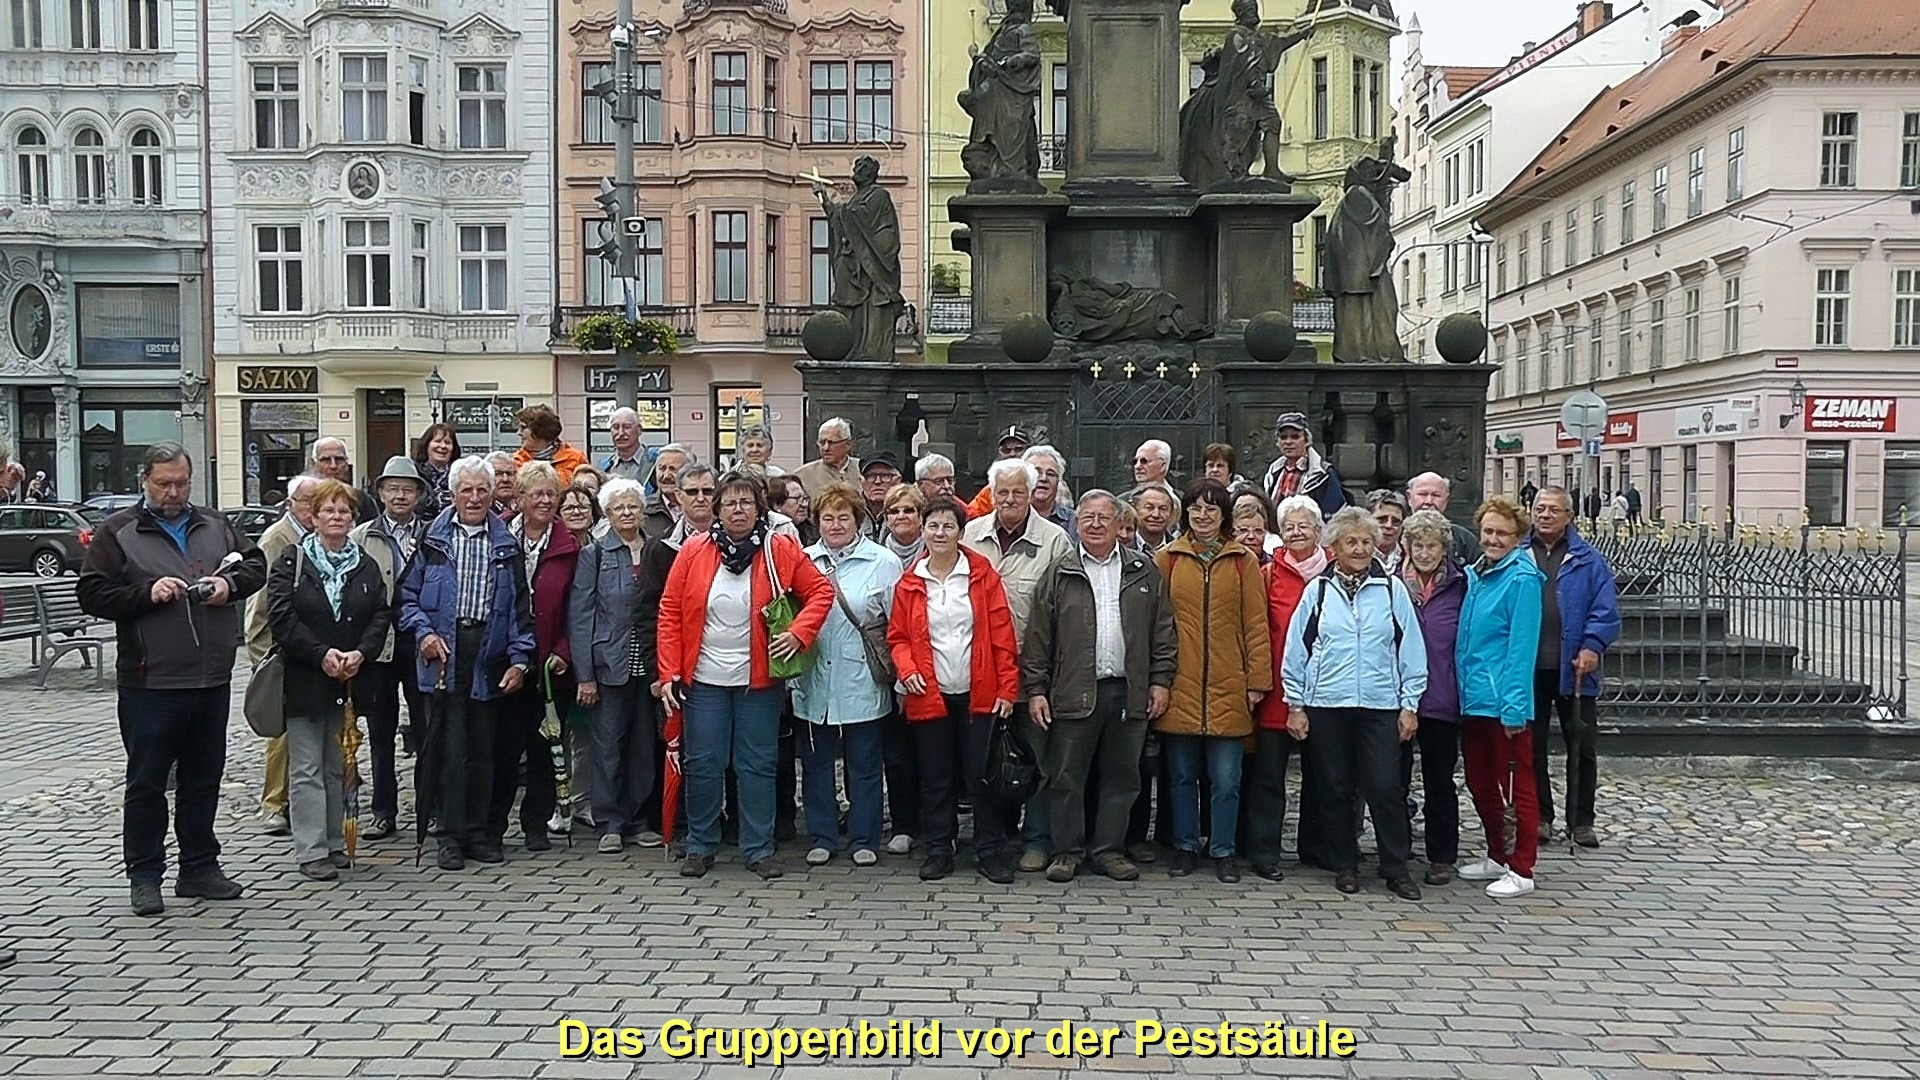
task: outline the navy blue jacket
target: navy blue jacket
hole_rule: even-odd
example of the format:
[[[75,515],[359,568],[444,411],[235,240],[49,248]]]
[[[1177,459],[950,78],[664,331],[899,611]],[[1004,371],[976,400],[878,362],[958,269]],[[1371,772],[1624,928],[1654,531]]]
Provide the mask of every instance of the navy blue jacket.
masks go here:
[[[519,664],[531,668],[536,648],[531,601],[520,548],[498,516],[488,515],[491,556],[491,609],[481,655],[475,659],[471,688],[448,686],[450,692],[465,692],[472,700],[490,700],[503,695],[498,685],[510,665]],[[451,654],[457,649],[458,590],[457,559],[453,550],[454,509],[448,508],[433,521],[407,569],[400,591],[400,629],[421,643],[430,635],[440,636]],[[439,679],[439,664],[427,662],[415,655],[418,686],[424,692],[433,692]],[[458,657],[448,655],[448,671],[456,669]]]
[[[1560,696],[1575,696],[1573,662],[1583,648],[1601,655],[1620,637],[1621,625],[1614,574],[1602,555],[1569,526],[1566,552],[1554,581],[1561,631]],[[1596,697],[1600,694],[1599,669],[1581,678],[1577,696]],[[1534,538],[1527,538],[1528,551]]]

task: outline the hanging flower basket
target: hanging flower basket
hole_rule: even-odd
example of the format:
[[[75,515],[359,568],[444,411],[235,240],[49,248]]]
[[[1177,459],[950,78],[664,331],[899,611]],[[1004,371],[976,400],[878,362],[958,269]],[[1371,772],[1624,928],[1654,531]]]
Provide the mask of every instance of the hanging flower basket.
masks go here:
[[[622,316],[602,313],[582,318],[571,335],[574,345],[584,352],[602,352],[625,348],[641,354],[670,354],[678,351],[678,337],[671,325],[659,319],[644,319],[630,323]]]

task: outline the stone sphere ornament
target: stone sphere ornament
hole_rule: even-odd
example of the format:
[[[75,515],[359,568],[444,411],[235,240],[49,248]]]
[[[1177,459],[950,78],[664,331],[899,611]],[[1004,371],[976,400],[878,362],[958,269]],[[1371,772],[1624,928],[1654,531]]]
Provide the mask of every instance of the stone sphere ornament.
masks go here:
[[[1298,335],[1290,317],[1278,311],[1265,311],[1250,317],[1244,332],[1244,345],[1249,355],[1255,360],[1265,362],[1280,362],[1289,358],[1297,347]]]
[[[1033,313],[1025,313],[1008,320],[1001,332],[1001,347],[1010,359],[1019,363],[1038,363],[1047,359],[1053,349],[1055,336],[1052,328],[1045,318]]]
[[[845,360],[854,350],[856,334],[851,321],[839,311],[828,310],[814,314],[804,324],[801,333],[801,342],[807,355],[816,361],[837,362]]]
[[[1435,334],[1435,349],[1445,361],[1455,364],[1470,364],[1479,360],[1486,352],[1490,335],[1477,314],[1467,313],[1454,313],[1441,319]]]

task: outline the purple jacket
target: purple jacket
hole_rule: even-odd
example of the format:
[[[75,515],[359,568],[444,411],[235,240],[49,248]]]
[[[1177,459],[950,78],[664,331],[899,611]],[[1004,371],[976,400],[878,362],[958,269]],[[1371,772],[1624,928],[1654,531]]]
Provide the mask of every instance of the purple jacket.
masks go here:
[[[1466,577],[1459,563],[1449,558],[1441,566],[1441,580],[1430,597],[1423,602],[1409,562],[1403,564],[1403,578],[1414,601],[1426,646],[1429,677],[1417,711],[1420,718],[1451,722],[1459,721],[1459,689],[1456,677],[1455,651],[1458,626],[1467,590]]]

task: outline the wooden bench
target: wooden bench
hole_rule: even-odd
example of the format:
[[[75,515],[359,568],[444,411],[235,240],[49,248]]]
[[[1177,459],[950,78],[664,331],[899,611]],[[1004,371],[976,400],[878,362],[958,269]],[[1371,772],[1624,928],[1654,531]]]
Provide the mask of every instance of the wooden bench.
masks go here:
[[[40,583],[0,586],[0,642],[25,640],[30,643],[36,689],[45,689],[50,672],[60,658],[69,653],[79,653],[84,667],[94,668],[96,689],[105,685],[103,651],[107,639],[93,633],[101,621],[83,611],[78,603],[76,581],[69,579],[55,579]]]

